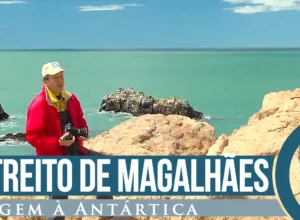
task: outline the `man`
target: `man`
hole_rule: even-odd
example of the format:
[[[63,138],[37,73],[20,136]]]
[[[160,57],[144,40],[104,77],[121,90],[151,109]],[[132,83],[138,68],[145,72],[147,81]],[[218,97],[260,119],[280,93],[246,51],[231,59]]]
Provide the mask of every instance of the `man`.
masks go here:
[[[79,155],[90,155],[95,153],[88,150],[83,146],[83,141],[88,137],[74,137],[74,135],[71,140],[66,139],[69,133],[65,133],[65,126],[70,123],[75,127],[79,129],[85,129],[87,136],[89,130],[79,101],[75,94],[65,91],[64,87],[65,83],[64,78],[64,70],[57,61],[44,64],[42,68],[43,85],[42,90],[30,103],[27,114],[26,131],[25,135],[28,142],[35,148],[37,156],[56,156]],[[51,199],[68,199],[68,196],[52,196]],[[113,197],[107,196],[97,196],[97,199],[113,199]]]
[[[68,92],[64,90],[64,73],[65,69],[62,68],[58,62],[46,63],[42,68],[42,74],[44,85],[41,92],[33,99],[29,106],[27,114],[26,133],[26,140],[36,149],[36,155],[45,156],[83,155],[85,155],[85,150],[83,146],[83,141],[87,138],[83,137],[73,138],[71,140],[67,140],[68,133],[64,133],[65,126],[70,123],[77,128],[84,129],[88,132],[88,128],[80,103],[75,94]]]

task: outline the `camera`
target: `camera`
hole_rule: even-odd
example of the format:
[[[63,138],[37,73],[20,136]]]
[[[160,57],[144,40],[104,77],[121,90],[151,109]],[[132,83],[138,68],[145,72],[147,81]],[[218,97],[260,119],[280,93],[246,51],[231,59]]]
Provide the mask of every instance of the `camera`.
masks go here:
[[[66,140],[72,140],[73,136],[78,137],[80,136],[87,137],[88,135],[87,129],[83,128],[84,129],[79,129],[75,127],[69,123],[65,127],[65,133],[69,132],[69,134],[66,138]]]

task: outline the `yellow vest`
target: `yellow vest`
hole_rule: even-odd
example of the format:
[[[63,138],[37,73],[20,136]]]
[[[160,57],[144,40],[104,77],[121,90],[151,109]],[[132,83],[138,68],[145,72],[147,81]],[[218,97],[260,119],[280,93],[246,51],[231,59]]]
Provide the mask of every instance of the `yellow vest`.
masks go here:
[[[46,86],[45,86],[48,96],[49,97],[51,102],[56,108],[58,112],[66,111],[67,109],[66,102],[64,101],[70,98],[70,95],[65,91],[64,90],[61,94],[61,98],[59,99],[55,96],[53,92]]]

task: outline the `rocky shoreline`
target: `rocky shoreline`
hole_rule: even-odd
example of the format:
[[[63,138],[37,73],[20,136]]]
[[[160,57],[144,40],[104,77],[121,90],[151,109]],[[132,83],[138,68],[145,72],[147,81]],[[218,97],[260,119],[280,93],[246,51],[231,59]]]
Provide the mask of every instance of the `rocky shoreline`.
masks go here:
[[[148,114],[132,118],[99,135],[95,138],[87,141],[85,145],[87,148],[100,154],[109,155],[174,155],[178,156],[189,155],[224,155],[228,153],[238,155],[264,155],[277,156],[283,143],[292,131],[299,126],[300,116],[300,89],[296,89],[292,91],[287,91],[273,92],[265,95],[261,109],[250,117],[247,124],[242,126],[234,131],[229,135],[223,134],[217,137],[213,126],[206,122],[197,121],[185,116],[178,115]],[[300,201],[300,150],[299,148],[292,161],[290,171],[290,180],[293,194],[299,203]],[[238,218],[234,217],[199,217],[194,218],[186,217],[164,217],[164,219],[184,219],[207,220],[211,219],[216,220],[234,220]],[[161,197],[152,196],[147,199],[213,199],[216,197],[194,196],[177,197],[175,196]],[[246,220],[256,219],[263,220],[277,220],[292,219],[287,217],[240,217],[237,219]],[[0,199],[45,199],[48,197],[20,196],[1,196]],[[242,199],[277,199],[276,197],[270,196],[250,196]],[[89,220],[104,219],[99,217],[68,217],[67,219]],[[142,196],[129,197],[115,197],[115,199],[146,199]],[[92,199],[95,197],[87,196],[72,196],[69,198],[78,199]],[[44,217],[20,217],[17,219],[44,219]],[[121,218],[124,219],[150,219],[144,216],[140,217]],[[221,199],[238,199],[240,198],[222,197]],[[7,219],[12,219],[16,217],[10,217]],[[150,218],[153,219],[162,219],[160,218]]]
[[[188,117],[194,119],[203,119],[204,117],[203,113],[195,110],[192,108],[187,100],[181,100],[173,97],[168,99],[159,98],[155,98],[151,96],[146,95],[142,92],[135,91],[133,88],[123,89],[125,88],[119,88],[116,92],[105,96],[102,101],[99,111],[111,111],[116,113],[120,112],[133,114],[131,115],[135,116],[139,116],[147,114],[152,114],[175,115],[180,115]]]

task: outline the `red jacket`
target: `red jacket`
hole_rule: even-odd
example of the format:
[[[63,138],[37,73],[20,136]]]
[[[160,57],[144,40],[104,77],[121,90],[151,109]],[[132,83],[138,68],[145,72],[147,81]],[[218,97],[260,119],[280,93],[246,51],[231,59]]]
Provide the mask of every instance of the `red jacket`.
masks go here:
[[[33,99],[28,108],[26,126],[26,131],[25,135],[27,140],[36,150],[36,155],[45,156],[61,156],[66,155],[64,146],[60,146],[59,142],[59,138],[63,135],[60,124],[60,119],[58,113],[56,109],[51,103],[48,99],[45,87],[43,87],[42,91]],[[84,118],[82,109],[79,101],[75,95],[72,92],[70,97],[67,102],[67,108],[72,121],[74,126],[78,128],[88,128],[86,120]],[[83,148],[83,142],[77,137],[82,155],[85,155],[85,152]]]

